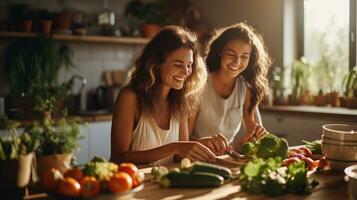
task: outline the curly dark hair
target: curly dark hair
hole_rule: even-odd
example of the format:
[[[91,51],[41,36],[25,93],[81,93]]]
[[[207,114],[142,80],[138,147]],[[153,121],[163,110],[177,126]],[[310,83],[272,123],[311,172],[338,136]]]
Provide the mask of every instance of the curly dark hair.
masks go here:
[[[199,51],[196,35],[184,28],[177,26],[168,26],[161,29],[144,48],[142,53],[136,61],[129,75],[129,85],[138,95],[139,108],[141,112],[146,112],[153,113],[161,84],[162,84],[160,77],[160,65],[164,63],[168,55],[179,48],[186,47],[193,51],[193,57],[192,72],[185,82],[183,88],[180,90],[171,89],[168,97],[171,113],[176,117],[189,116],[198,106],[200,95],[202,93],[207,77],[207,71],[202,57]]]
[[[262,36],[251,26],[243,22],[242,22],[218,30],[214,33],[207,45],[206,58],[206,62],[210,73],[218,70],[220,67],[221,58],[220,53],[223,49],[230,41],[235,40],[241,40],[245,42],[249,43],[252,49],[249,62],[247,67],[241,74],[244,78],[248,84],[248,88],[251,93],[251,104],[249,108],[249,112],[252,112],[253,108],[261,102],[265,98],[269,95],[269,88],[267,76],[268,70],[271,64],[271,60],[269,55],[268,50],[265,46]]]

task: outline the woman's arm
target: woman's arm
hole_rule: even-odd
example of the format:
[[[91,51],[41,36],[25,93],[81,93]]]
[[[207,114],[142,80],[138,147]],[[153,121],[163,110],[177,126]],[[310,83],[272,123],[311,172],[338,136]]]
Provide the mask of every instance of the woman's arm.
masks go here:
[[[119,93],[115,107],[112,125],[111,142],[111,160],[118,163],[123,162],[130,162],[138,164],[150,163],[175,154],[179,155],[182,157],[187,157],[193,160],[214,160],[215,158],[214,154],[207,148],[197,142],[188,142],[188,134],[187,119],[180,123],[180,134],[179,139],[183,141],[166,144],[152,149],[141,151],[130,151],[129,149],[137,111],[137,97],[134,91],[129,88],[125,88]]]
[[[240,149],[241,146],[246,143],[253,139],[258,139],[265,135],[267,133],[266,132],[261,122],[259,113],[257,113],[257,107],[253,107],[252,112],[249,112],[249,108],[251,104],[251,91],[247,90],[245,99],[243,107],[243,120],[244,126],[246,130],[244,135],[240,138],[238,140],[236,144],[234,145],[236,149]]]

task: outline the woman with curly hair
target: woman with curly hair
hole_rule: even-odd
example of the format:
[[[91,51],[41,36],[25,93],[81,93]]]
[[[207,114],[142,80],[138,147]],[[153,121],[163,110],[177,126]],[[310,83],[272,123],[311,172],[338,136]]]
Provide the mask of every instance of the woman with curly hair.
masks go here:
[[[131,73],[129,73],[129,83],[120,92],[117,98],[112,124],[111,143],[111,160],[115,162],[130,162],[138,164],[152,163],[155,162],[162,164],[172,161],[173,156],[176,155],[194,160],[215,161],[215,155],[205,146],[198,142],[193,141],[189,141],[188,124],[188,118],[197,108],[200,96],[203,90],[207,77],[206,69],[202,58],[199,53],[195,35],[187,30],[177,26],[169,26],[162,29],[146,46],[141,55],[136,61]]]
[[[211,149],[217,155],[223,154],[233,146],[235,149],[239,150],[242,144],[246,143],[254,138],[258,139],[262,137],[266,132],[260,121],[260,116],[257,109],[258,104],[268,95],[269,88],[267,78],[266,78],[268,69],[271,65],[271,61],[261,35],[257,33],[255,29],[245,23],[238,23],[220,30],[211,39],[208,44],[208,50],[206,58],[206,63],[209,71],[209,75],[199,108],[189,120],[189,128],[192,140],[197,140]],[[242,121],[246,130],[245,134],[241,137],[235,138],[240,129]]]

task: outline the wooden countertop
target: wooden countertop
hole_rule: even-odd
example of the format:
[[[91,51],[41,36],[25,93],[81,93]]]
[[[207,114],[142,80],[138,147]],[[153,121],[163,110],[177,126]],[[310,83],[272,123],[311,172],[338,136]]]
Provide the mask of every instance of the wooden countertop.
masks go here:
[[[263,107],[259,109],[263,113],[287,114],[294,115],[298,115],[307,116],[305,115],[316,117],[332,118],[337,119],[344,119],[351,122],[357,122],[357,109],[353,109],[338,107],[326,107],[328,106],[322,107],[306,105],[295,105],[293,106],[273,106]]]
[[[238,180],[234,180],[223,185],[217,188],[162,188],[156,183],[146,180],[142,189],[136,192],[118,196],[114,195],[102,195],[96,199],[146,199],[150,200],[167,199],[173,200],[180,199],[193,199],[197,200],[202,199],[202,200],[211,199],[238,199],[242,198],[247,199],[325,199],[323,200],[329,199],[333,200],[338,199],[348,199],[347,190],[347,184],[344,179],[344,173],[328,170],[324,171],[316,172],[310,177],[319,181],[319,185],[314,189],[310,195],[300,195],[290,194],[275,198],[264,195],[255,195],[244,192],[243,193]],[[31,194],[23,198],[25,199],[48,199],[46,194]],[[146,178],[150,177],[151,167],[140,168],[140,171],[144,172]],[[176,166],[169,166],[174,167]]]

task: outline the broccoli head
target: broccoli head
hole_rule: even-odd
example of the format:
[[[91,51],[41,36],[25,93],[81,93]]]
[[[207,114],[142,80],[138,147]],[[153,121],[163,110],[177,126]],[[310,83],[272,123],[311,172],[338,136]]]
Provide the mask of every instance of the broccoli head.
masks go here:
[[[285,159],[288,155],[288,143],[286,139],[282,138],[281,137],[278,145],[278,149],[277,147],[275,151],[275,156],[279,156],[283,159]]]
[[[253,155],[255,154],[256,148],[254,144],[250,142],[246,143],[243,145],[241,150],[242,154],[246,155],[248,156]]]
[[[265,146],[265,147],[273,149],[274,148],[277,146],[278,146],[280,140],[281,139],[276,136],[271,134],[268,134],[260,140],[260,145]]]

